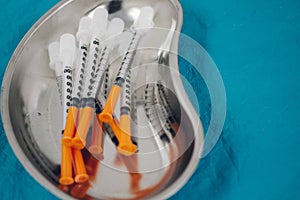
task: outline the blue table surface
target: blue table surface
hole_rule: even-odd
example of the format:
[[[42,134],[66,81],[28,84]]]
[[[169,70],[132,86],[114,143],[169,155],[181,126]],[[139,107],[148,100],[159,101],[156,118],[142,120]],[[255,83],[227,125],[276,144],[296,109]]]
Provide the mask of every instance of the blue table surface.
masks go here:
[[[219,0],[204,1],[188,0],[181,0],[184,13],[184,24],[182,32],[191,37],[204,46],[216,63],[223,78],[226,89],[227,99],[227,113],[225,125],[221,138],[214,149],[199,165],[195,173],[186,185],[170,199],[247,199],[300,199],[300,125],[299,121],[300,101],[300,6],[300,0],[269,0],[265,1],[253,0],[240,1],[234,0],[223,1]],[[57,0],[42,0],[38,1],[30,0],[15,0],[7,1],[1,0],[0,17],[1,26],[0,37],[0,76],[2,80],[8,62],[16,46],[35,21],[59,1]],[[1,190],[0,199],[56,199],[53,195],[43,188],[27,173],[14,155],[8,143],[1,123],[0,142],[0,170],[1,174],[0,185]],[[208,120],[204,115],[203,120],[204,128],[207,128]],[[205,109],[205,105],[200,105],[201,109]],[[200,92],[196,97],[201,98]]]

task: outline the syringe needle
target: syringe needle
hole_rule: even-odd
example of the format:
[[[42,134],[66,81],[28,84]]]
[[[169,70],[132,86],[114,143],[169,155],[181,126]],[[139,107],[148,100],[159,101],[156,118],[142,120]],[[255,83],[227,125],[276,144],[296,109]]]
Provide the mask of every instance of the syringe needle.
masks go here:
[[[124,56],[118,73],[113,86],[112,87],[110,92],[106,103],[104,108],[102,112],[99,116],[98,118],[102,121],[106,123],[112,123],[113,119],[112,114],[115,108],[117,102],[121,93],[125,78],[135,54],[136,50],[137,47],[141,37],[145,32],[145,29],[141,30],[140,28],[150,28],[154,25],[152,21],[154,13],[152,8],[150,7],[142,7],[141,10],[139,17],[132,27],[131,26],[132,36],[131,41],[127,51]]]
[[[99,61],[99,56],[101,52],[100,46],[102,42],[105,35],[107,24],[108,13],[106,9],[102,8],[97,8],[94,12],[91,25],[91,33],[92,35],[90,44],[90,48],[87,59],[87,66],[84,79],[84,84],[82,96],[81,101],[81,107],[80,114],[78,122],[77,130],[75,136],[72,140],[72,148],[83,149],[86,143],[84,137],[88,132],[93,114],[94,110],[94,102],[89,101],[89,88],[93,81]]]
[[[74,85],[72,93],[72,104],[69,108],[68,113],[67,120],[64,131],[64,135],[62,139],[62,143],[71,146],[71,141],[75,134],[76,126],[77,119],[79,114],[80,100],[81,97],[84,84],[84,73],[86,69],[86,63],[88,48],[90,42],[91,32],[90,30],[91,20],[89,17],[83,17],[80,21],[78,31],[76,37],[77,35],[77,39],[79,42],[79,60],[77,64],[78,65],[74,82]]]

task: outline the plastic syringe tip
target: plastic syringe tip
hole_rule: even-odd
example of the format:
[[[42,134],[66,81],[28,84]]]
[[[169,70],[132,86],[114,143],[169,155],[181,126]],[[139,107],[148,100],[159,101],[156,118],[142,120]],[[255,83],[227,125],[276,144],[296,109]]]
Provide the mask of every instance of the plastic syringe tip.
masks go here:
[[[70,34],[66,33],[68,34],[63,34],[60,39],[60,57],[64,65],[72,66],[75,58],[76,53],[75,48],[75,37],[71,34]]]
[[[134,26],[136,28],[152,28],[154,24],[153,23],[154,12],[153,8],[146,6],[148,7],[142,7],[140,11],[140,14],[137,20],[135,21]]]
[[[78,41],[84,41],[86,43],[90,42],[91,34],[91,25],[92,19],[90,17],[86,16],[84,18],[83,16],[80,20],[77,34],[76,35]]]
[[[93,18],[92,19],[91,27],[93,36],[96,37],[104,37],[105,35],[106,27],[107,29],[108,14],[107,10],[103,8],[99,8],[95,9]]]
[[[55,63],[56,65],[59,61],[60,63],[59,52],[60,46],[59,42],[52,42],[54,43],[50,43],[48,47],[48,51],[49,57],[50,62],[49,65],[52,70],[55,70]]]

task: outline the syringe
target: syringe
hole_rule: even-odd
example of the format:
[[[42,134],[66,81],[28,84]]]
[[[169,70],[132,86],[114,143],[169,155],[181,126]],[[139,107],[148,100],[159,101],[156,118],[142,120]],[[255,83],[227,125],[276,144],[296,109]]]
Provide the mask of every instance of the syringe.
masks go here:
[[[58,49],[56,44],[55,49],[51,49],[51,55],[54,55],[52,51],[55,50],[59,53],[59,59],[61,60],[63,68],[62,67],[63,71],[61,83],[61,101],[63,108],[63,114],[64,122],[66,117],[66,113],[68,109],[71,98],[72,80],[72,68],[75,58],[75,40],[73,35],[69,34],[65,34],[61,36],[59,48]],[[61,176],[59,182],[63,185],[71,185],[74,181],[72,177],[72,162],[71,149],[69,146],[62,144],[61,169]]]
[[[48,46],[48,50],[49,54],[50,64],[49,64],[51,69],[55,70],[56,76],[56,80],[60,97],[61,104],[63,105],[62,98],[62,65],[59,54],[60,49],[60,45],[59,42],[53,42]],[[65,145],[62,145],[62,152],[61,173],[61,177],[59,181],[62,185],[69,185],[73,184],[74,181],[72,177],[72,161],[71,148]],[[63,122],[65,125],[65,120],[64,113],[63,111]]]
[[[74,82],[74,85],[72,93],[72,104],[69,108],[68,113],[67,120],[64,131],[64,135],[62,139],[62,143],[71,146],[71,142],[73,137],[74,137],[78,115],[79,114],[80,100],[81,97],[84,84],[84,73],[86,69],[86,62],[88,50],[88,47],[90,42],[91,34],[90,27],[91,23],[91,19],[88,17],[83,17],[80,21],[78,31],[76,37],[77,35],[77,39],[79,42],[79,59],[77,65],[78,65]]]
[[[120,137],[118,138],[119,142],[118,149],[119,153],[123,154],[124,155],[129,155],[127,156],[134,154],[137,150],[137,149],[136,145],[132,143],[131,136],[131,121],[130,117],[131,105],[131,71],[129,68],[127,75],[125,79],[124,87],[121,94],[121,98],[120,117],[120,129],[126,133],[124,134],[120,134]]]
[[[105,46],[102,50],[98,66],[96,71],[91,74],[90,84],[88,88],[89,90],[86,95],[87,96],[86,103],[86,107],[83,112],[83,116],[84,121],[82,123],[81,120],[82,119],[80,116],[80,121],[78,127],[78,133],[79,137],[75,137],[73,140],[73,145],[79,148],[83,148],[85,146],[89,125],[92,119],[92,116],[94,112],[95,100],[97,91],[100,86],[101,79],[105,71],[108,62],[109,56],[111,52],[115,46],[117,41],[114,37],[119,35],[123,32],[124,24],[123,20],[117,18],[113,18],[109,24],[106,35],[106,40],[103,45]]]
[[[90,84],[93,84],[93,79],[96,73],[96,69],[98,65],[99,61],[99,56],[101,52],[100,45],[104,38],[107,26],[107,22],[108,14],[107,9],[102,8],[95,9],[91,24],[91,30],[92,38],[91,36],[90,48],[87,59],[87,65],[84,78],[84,84],[81,101],[81,107],[80,114],[78,122],[77,130],[75,136],[72,140],[72,147],[79,149],[83,149],[85,145],[85,142],[81,141],[81,134],[88,132],[92,115],[93,115],[93,102],[90,106],[88,103],[89,96],[88,96]]]
[[[131,138],[125,137],[127,138],[121,138],[121,135],[129,135],[123,130],[128,130],[126,129],[122,130],[120,127],[120,124],[116,117],[113,114],[113,118],[114,120],[110,123],[109,123],[111,130],[107,128],[107,133],[111,138],[118,148],[121,147],[119,151],[125,154],[133,154],[128,151],[121,150],[127,146],[127,149],[131,149],[132,153],[137,151],[137,147],[136,146],[132,144]],[[96,109],[96,118],[98,118],[97,122],[99,123],[101,127],[105,127],[103,124],[103,122],[99,120],[99,115],[102,111],[106,101],[106,97],[104,95],[107,94],[107,85],[104,85],[103,91],[99,91],[97,98]],[[121,56],[124,51],[124,49],[128,47],[131,41],[131,34],[128,32],[124,32],[121,36],[122,40],[120,42],[119,49],[119,53]],[[91,144],[95,143],[94,147],[98,146],[98,149],[100,149],[101,141],[99,140],[97,146],[97,142],[92,136],[92,139]],[[90,151],[96,150],[96,148],[92,148]],[[109,81],[106,79],[109,77],[105,77],[105,81]],[[106,71],[106,75],[108,75],[108,71]],[[106,69],[109,70],[109,68]],[[108,83],[103,83],[106,84]],[[105,94],[103,95],[104,92]]]
[[[122,60],[122,62],[118,73],[113,86],[112,87],[103,111],[102,112],[99,117],[102,122],[108,123],[113,120],[112,115],[113,112],[115,108],[117,102],[121,93],[123,84],[125,80],[126,75],[130,67],[131,63],[133,59],[139,42],[142,36],[145,32],[145,29],[141,30],[138,28],[144,28],[146,27],[142,24],[146,24],[150,25],[146,28],[151,28],[153,24],[152,20],[153,16],[153,9],[150,7],[143,7],[141,10],[139,17],[136,22],[135,22],[131,28],[131,32],[132,36],[130,44]]]
[[[100,63],[97,70],[98,71],[96,79],[91,92],[91,96],[96,98],[96,94],[98,89],[103,81],[103,76],[105,72],[108,68],[107,67],[108,61],[110,56],[109,56],[111,52],[116,45],[117,41],[116,36],[119,37],[121,33],[122,33],[124,28],[124,21],[118,18],[114,18],[109,24],[109,25],[107,33],[106,46],[103,50],[101,54]],[[102,153],[102,150],[101,145],[103,142],[103,136],[102,138],[103,130],[103,123],[101,122],[99,123],[96,116],[95,116],[94,120],[91,143],[89,149],[90,152],[94,154],[98,154]],[[98,85],[98,88],[94,87]]]
[[[90,145],[88,149],[91,154],[96,157],[98,158],[96,159],[103,160],[104,158],[102,152],[103,152],[104,138],[104,130],[105,126],[103,126],[103,122],[99,123],[96,115],[95,114],[94,119],[92,133],[92,135],[90,139]],[[109,78],[109,72],[110,66],[109,64],[106,70],[103,75],[102,80],[100,84],[101,84],[99,88],[99,93],[103,93],[104,94],[104,98],[107,98],[107,94]],[[98,102],[96,98],[95,111],[96,113],[100,113],[102,111],[100,110],[99,109],[99,103],[96,102]],[[107,129],[108,136],[110,130]],[[115,137],[113,134],[109,134],[112,135]]]
[[[153,21],[154,12],[151,7],[142,7],[140,13],[140,15],[131,28],[132,38],[129,46],[124,56],[118,73],[113,86],[112,87],[103,111],[99,114],[98,119],[103,122],[113,125],[114,123],[113,113],[117,102],[121,93],[124,82],[127,74],[136,52],[137,47],[142,36],[149,28],[153,27]],[[132,142],[129,146],[125,145],[121,148],[128,153],[132,154],[134,149],[136,150],[136,146]]]

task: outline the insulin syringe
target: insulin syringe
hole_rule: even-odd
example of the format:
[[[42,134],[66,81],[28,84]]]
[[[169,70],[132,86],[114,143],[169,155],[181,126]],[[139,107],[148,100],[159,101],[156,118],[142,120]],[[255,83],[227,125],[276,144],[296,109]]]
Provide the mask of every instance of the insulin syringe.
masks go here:
[[[79,148],[83,148],[85,144],[89,126],[92,119],[92,116],[94,112],[94,109],[96,94],[100,85],[101,80],[108,64],[109,56],[111,52],[117,43],[115,37],[122,33],[124,28],[124,21],[118,18],[114,18],[108,25],[106,33],[105,40],[102,45],[104,46],[100,55],[99,63],[95,72],[91,72],[90,80],[89,85],[86,89],[88,90],[86,94],[85,107],[81,118],[80,116],[80,121],[78,127],[78,131],[79,137],[75,137],[73,140],[73,145]]]
[[[71,141],[75,134],[76,124],[79,113],[80,101],[82,93],[84,82],[84,73],[86,69],[86,62],[89,44],[90,43],[91,31],[90,32],[91,19],[88,17],[83,17],[80,21],[78,31],[76,37],[77,35],[77,39],[79,42],[79,59],[77,64],[77,68],[74,81],[72,95],[72,101],[68,111],[67,121],[65,125],[64,134],[64,135],[62,139],[62,143],[71,146]]]
[[[87,135],[90,125],[91,120],[94,112],[94,102],[89,101],[91,97],[90,94],[91,89],[95,81],[95,76],[97,76],[97,68],[99,64],[99,59],[103,46],[103,41],[105,37],[107,26],[108,17],[108,13],[106,9],[102,8],[98,8],[94,11],[94,15],[92,21],[91,28],[92,34],[90,46],[90,50],[88,54],[87,63],[87,67],[85,72],[84,83],[81,101],[81,106],[77,128],[75,136],[72,140],[72,147],[79,149],[83,149],[85,145],[85,135]]]
[[[90,101],[89,105],[91,104],[95,104],[95,101],[97,92],[101,86],[101,82],[103,82],[104,74],[107,69],[108,62],[109,60],[110,54],[116,45],[117,45],[119,37],[123,31],[124,27],[124,21],[119,18],[116,18],[112,19],[108,26],[107,32],[106,35],[106,39],[104,43],[105,45],[101,53],[100,60],[93,83],[91,84],[89,88],[90,90],[88,94],[89,98],[88,101]],[[104,141],[100,141],[103,139],[102,134],[103,123],[99,122],[98,121],[96,115],[94,119],[94,120],[91,143],[89,148],[90,152],[94,154],[98,154],[102,153],[101,143]],[[80,135],[81,136],[81,140],[85,141],[87,132],[86,134]],[[98,110],[97,108],[96,111]]]
[[[118,149],[119,153],[123,154],[124,155],[130,155],[134,154],[137,150],[137,149],[136,145],[132,143],[131,136],[131,115],[130,117],[131,111],[131,70],[129,69],[126,76],[123,89],[121,94],[120,121],[120,129],[126,134],[121,134],[118,139],[119,141]],[[129,144],[131,148],[128,148]],[[125,144],[126,146],[123,145]]]
[[[129,70],[137,49],[139,42],[141,38],[149,28],[153,27],[153,21],[154,12],[151,7],[142,7],[140,13],[139,18],[135,22],[131,28],[132,38],[129,46],[123,58],[119,71],[112,87],[105,105],[103,111],[99,114],[98,119],[104,123],[113,124],[114,119],[113,118],[113,113],[122,90],[123,84],[124,86],[125,79]],[[133,148],[127,148],[127,146],[124,146],[124,150],[128,152],[128,149],[135,149]]]
[[[60,54],[60,43],[58,42],[53,42],[48,46],[48,50],[50,62],[50,68],[54,70],[56,75],[56,80],[60,97],[61,104],[64,106],[65,102],[63,102],[62,93],[63,88],[62,73],[62,64]],[[62,145],[62,154],[64,158],[61,163],[61,176],[59,180],[60,183],[64,185],[69,185],[73,184],[74,181],[72,175],[72,165],[71,148],[65,145]],[[66,120],[65,118],[65,114],[63,110],[63,123],[64,125]]]
[[[120,153],[124,155],[130,155],[134,154],[137,150],[137,146],[131,141],[130,132],[130,102],[131,98],[130,85],[130,69],[126,78],[124,86],[126,89],[122,90],[121,99],[121,121],[119,122],[116,117],[112,114],[113,119],[107,123],[110,127],[112,131],[112,135],[109,134],[112,140],[117,146]],[[98,123],[97,125],[104,128],[103,122],[99,119],[99,115],[103,110],[103,106],[106,102],[106,99],[100,90],[97,96],[96,111],[96,115],[95,117]],[[131,37],[132,35],[128,32],[124,32],[121,36],[122,40],[120,40],[119,49],[119,55],[123,54],[125,48],[127,49],[131,41]],[[89,149],[91,153],[95,154],[101,150],[101,146],[102,140],[101,142],[102,137],[95,137],[93,132],[91,143],[91,145]],[[107,92],[105,87],[103,92]],[[109,129],[106,131],[111,132]],[[95,118],[94,123],[95,125]],[[111,137],[114,136],[114,138]]]

